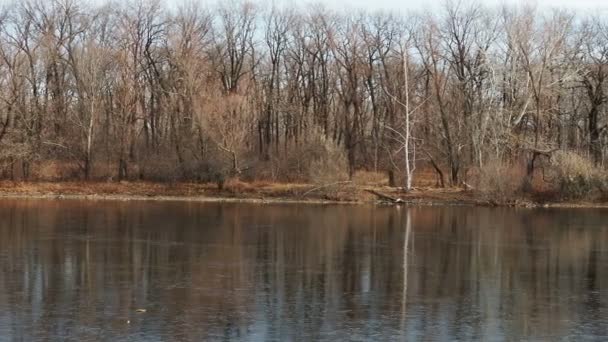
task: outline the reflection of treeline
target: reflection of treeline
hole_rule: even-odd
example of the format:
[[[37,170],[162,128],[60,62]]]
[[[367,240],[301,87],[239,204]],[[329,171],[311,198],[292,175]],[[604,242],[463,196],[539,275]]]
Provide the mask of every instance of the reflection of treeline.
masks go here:
[[[4,267],[0,269],[0,308],[5,308],[12,292],[24,293],[17,302],[32,300],[31,305],[50,311],[62,305],[71,306],[63,312],[77,315],[70,324],[96,326],[104,316],[99,312],[111,313],[111,322],[123,322],[138,308],[148,308],[148,315],[163,315],[159,328],[165,335],[169,329],[178,336],[184,335],[194,339],[224,334],[224,329],[246,334],[249,314],[275,318],[278,323],[288,317],[306,318],[282,324],[316,333],[323,324],[327,311],[351,310],[360,320],[365,318],[366,308],[340,298],[343,293],[360,293],[366,287],[380,290],[375,296],[383,297],[400,289],[400,257],[387,254],[388,249],[399,255],[399,239],[392,239],[399,216],[391,207],[377,212],[355,211],[347,207],[321,207],[212,205],[155,203],[13,202],[0,208],[4,220],[0,224],[0,257]],[[185,330],[174,322],[177,316],[192,327]],[[275,317],[262,310],[269,305],[277,305]],[[369,282],[366,286],[361,280],[365,273]],[[74,296],[68,301],[60,294]],[[44,324],[31,321],[32,325]]]
[[[373,169],[394,174],[403,162],[402,135],[406,111],[411,115],[411,156],[435,170],[442,183],[460,184],[470,170],[501,161],[527,163],[527,184],[531,183],[535,165],[556,150],[573,150],[598,164],[603,163],[607,136],[605,112],[606,49],[605,24],[601,18],[577,17],[565,11],[537,12],[532,8],[491,9],[459,2],[433,14],[407,15],[332,12],[322,7],[280,8],[236,2],[210,7],[191,5],[170,9],[155,1],[132,1],[95,6],[72,0],[33,1],[11,3],[0,10],[0,143],[4,176],[18,178],[77,178],[222,180],[235,174],[281,180],[310,178],[322,173],[321,166],[331,164],[327,172],[349,174],[359,169]]]
[[[567,335],[574,332],[592,334],[596,323],[590,315],[599,314],[598,308],[607,304],[599,295],[602,288],[607,285],[606,273],[608,268],[599,261],[607,258],[606,231],[599,229],[606,215],[597,211],[524,211],[515,213],[511,210],[448,209],[440,216],[430,210],[419,210],[416,215],[415,262],[416,271],[410,273],[410,290],[425,298],[434,298],[445,305],[453,305],[462,311],[452,311],[448,320],[464,319],[479,330],[461,331],[456,325],[453,331],[468,334],[465,339],[476,339],[475,334],[487,334],[485,339],[506,334],[516,339]],[[438,305],[428,315],[429,319],[445,315],[444,305]],[[589,325],[577,331],[586,321]],[[483,330],[489,326],[496,330]]]
[[[490,338],[500,328],[505,333],[540,336],[564,333],[595,317],[584,316],[606,305],[598,295],[606,285],[607,231],[600,229],[606,215],[598,211],[522,211],[469,208],[420,208],[416,209],[332,207],[264,206],[170,203],[12,202],[0,207],[0,309],[17,303],[48,312],[64,304],[62,315],[75,314],[69,324],[99,325],[103,311],[121,324],[138,308],[148,308],[148,315],[162,318],[155,330],[195,339],[210,338],[228,332],[245,336],[260,327],[260,321],[283,330],[267,332],[290,336],[309,331],[311,340],[324,334],[353,328],[397,332],[402,314],[408,328],[426,337],[437,333],[437,325],[445,325],[449,334],[465,340]],[[404,244],[408,214],[412,229],[408,250],[406,306],[402,309]],[[37,325],[34,312],[18,319],[32,319],[31,324]],[[505,324],[497,328],[496,319]]]

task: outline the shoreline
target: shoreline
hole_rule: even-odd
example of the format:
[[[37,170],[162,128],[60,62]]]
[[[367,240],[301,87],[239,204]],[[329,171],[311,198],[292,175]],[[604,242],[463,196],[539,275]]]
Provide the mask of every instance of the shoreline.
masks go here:
[[[5,192],[0,191],[0,200],[4,199],[41,200],[75,200],[98,201],[121,201],[126,202],[130,201],[153,202],[183,202],[206,203],[236,203],[259,204],[305,204],[328,205],[356,205],[367,204],[362,202],[332,201],[328,200],[302,200],[286,198],[249,198],[219,197],[191,196],[173,196],[155,195],[149,196],[114,194],[63,194],[59,193],[39,194],[29,194]]]
[[[511,202],[504,203],[479,199],[474,192],[457,189],[421,189],[408,194],[399,193],[398,189],[357,185],[350,188],[350,197],[328,196],[318,192],[315,196],[303,197],[301,193],[306,193],[315,185],[303,184],[238,183],[235,189],[229,189],[220,191],[210,184],[177,183],[173,184],[138,182],[122,182],[118,183],[102,182],[7,182],[0,182],[0,199],[45,200],[125,201],[217,203],[280,204],[341,205],[366,205],[389,206],[398,204],[380,201],[372,195],[366,194],[369,189],[386,192],[401,199],[400,205],[415,206],[452,206],[521,208],[608,209],[608,203],[580,201],[570,202],[552,202],[540,203],[521,198]]]

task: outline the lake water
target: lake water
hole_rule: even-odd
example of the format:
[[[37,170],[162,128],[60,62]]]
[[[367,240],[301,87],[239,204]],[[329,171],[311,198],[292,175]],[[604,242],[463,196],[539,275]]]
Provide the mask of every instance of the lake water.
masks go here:
[[[0,201],[0,341],[317,341],[568,340],[608,340],[608,210],[527,210],[456,207],[405,208],[354,206],[263,205],[136,202],[20,201]]]

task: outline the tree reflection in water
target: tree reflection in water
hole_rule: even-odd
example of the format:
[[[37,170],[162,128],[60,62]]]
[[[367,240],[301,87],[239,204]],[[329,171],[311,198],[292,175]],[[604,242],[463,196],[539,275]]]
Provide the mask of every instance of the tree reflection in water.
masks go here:
[[[85,341],[136,339],[159,340],[435,340],[556,339],[605,339],[608,329],[606,297],[608,277],[608,212],[601,210],[528,210],[465,208],[376,208],[372,207],[214,204],[178,203],[43,201],[4,201],[0,209],[0,341],[66,339]]]

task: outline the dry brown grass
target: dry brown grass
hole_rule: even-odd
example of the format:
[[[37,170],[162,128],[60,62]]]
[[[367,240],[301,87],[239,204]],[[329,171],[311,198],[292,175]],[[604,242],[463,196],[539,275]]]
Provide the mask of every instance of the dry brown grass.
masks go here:
[[[74,181],[64,182],[18,182],[2,181],[0,184],[0,191],[21,194],[55,194],[59,195],[63,194],[70,195],[113,195],[118,194],[128,196],[181,195],[187,195],[200,194],[204,193],[215,186],[214,184],[198,184],[182,183],[178,184],[141,182],[78,182]]]
[[[521,195],[522,182],[525,175],[525,171],[522,167],[500,160],[490,160],[481,168],[475,172],[476,183],[476,187],[482,196],[489,200],[500,202],[512,201]]]
[[[531,201],[514,194],[512,200],[500,200],[497,196],[488,196],[489,192],[469,191],[457,188],[416,187],[413,191],[406,193],[399,189],[382,185],[384,181],[379,174],[359,173],[356,181],[372,185],[364,185],[346,182],[320,184],[298,183],[279,183],[267,181],[255,181],[247,182],[237,179],[228,179],[223,190],[219,190],[216,183],[190,183],[120,182],[80,181],[52,182],[22,182],[0,181],[0,196],[39,197],[51,197],[92,198],[135,199],[142,198],[159,199],[182,198],[190,200],[205,199],[215,199],[287,201],[305,201],[360,202],[373,202],[378,199],[364,190],[371,189],[390,196],[419,204],[455,204],[488,205],[504,204],[517,205],[534,205]],[[515,188],[515,184],[508,184],[506,191],[504,187],[510,177],[515,177],[511,168],[496,165],[483,172],[496,183],[489,184],[498,188],[488,188],[503,197]],[[584,198],[585,203],[591,203],[589,198]]]
[[[353,185],[337,185],[326,187],[311,184],[289,183],[276,183],[265,181],[246,182],[236,179],[230,179],[225,184],[223,190],[218,190],[216,183],[166,183],[144,182],[94,182],[73,181],[59,182],[22,182],[0,181],[0,195],[36,196],[50,196],[54,197],[65,196],[109,196],[128,199],[132,197],[200,197],[246,199],[278,199],[310,201],[319,200],[345,202],[351,202],[361,200],[358,196],[359,191]]]
[[[232,196],[244,196],[273,197],[292,197],[305,190],[309,186],[305,184],[289,183],[277,183],[266,181],[260,181],[246,182],[236,179],[230,179],[225,183],[223,191],[218,191],[215,193],[219,195],[228,194]]]
[[[551,160],[551,174],[553,178],[553,183],[559,196],[565,199],[590,199],[603,197],[608,186],[608,176],[606,171],[595,166],[591,161],[576,153],[572,152],[564,152],[560,151],[555,153]]]
[[[308,162],[308,169],[309,181],[316,184],[324,184],[341,181],[344,181],[348,179],[348,163],[344,149],[339,146],[334,142],[323,138],[318,143],[317,149],[313,154]]]
[[[386,173],[369,171],[356,171],[353,177],[353,183],[357,185],[364,186],[387,186],[389,182],[388,177]]]

